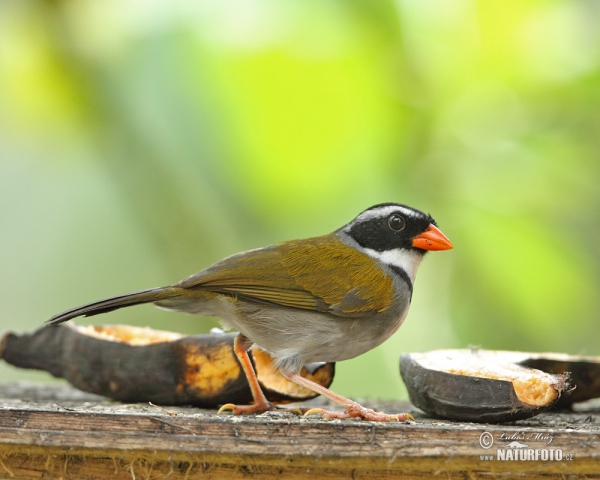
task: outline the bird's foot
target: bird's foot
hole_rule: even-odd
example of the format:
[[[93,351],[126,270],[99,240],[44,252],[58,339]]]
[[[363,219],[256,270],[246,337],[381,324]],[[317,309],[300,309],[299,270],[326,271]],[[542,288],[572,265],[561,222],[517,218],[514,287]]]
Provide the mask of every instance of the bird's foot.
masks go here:
[[[268,402],[265,404],[242,405],[238,405],[231,403],[223,405],[218,411],[218,415],[229,410],[233,415],[254,414],[252,413],[260,414],[269,411],[290,412],[301,415],[305,412],[302,409],[296,408],[287,409],[278,407]]]
[[[310,409],[304,413],[304,417],[315,414],[319,414],[324,418],[331,419],[359,418],[364,420],[380,422],[414,422],[414,418],[411,414],[403,413],[393,415],[389,415],[382,412],[377,412],[371,409],[366,408],[355,402],[352,402],[346,409],[344,412],[335,412],[317,408]]]
[[[250,405],[237,405],[232,403],[228,403],[223,405],[218,411],[218,415],[229,410],[233,415],[236,415],[258,413],[258,414],[263,413],[267,411],[271,411],[276,409],[276,407],[269,403],[257,403]]]

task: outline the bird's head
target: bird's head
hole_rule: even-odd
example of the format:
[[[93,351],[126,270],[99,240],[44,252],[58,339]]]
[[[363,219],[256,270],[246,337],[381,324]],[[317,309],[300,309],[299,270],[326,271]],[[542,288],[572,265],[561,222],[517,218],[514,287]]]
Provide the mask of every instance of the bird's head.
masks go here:
[[[409,206],[395,203],[382,203],[374,206],[362,212],[353,220],[337,231],[342,235],[355,242],[364,253],[389,265],[403,268],[413,281],[418,265],[424,254],[428,251],[432,251],[452,249],[453,245],[447,237],[437,228],[435,220],[429,215]]]

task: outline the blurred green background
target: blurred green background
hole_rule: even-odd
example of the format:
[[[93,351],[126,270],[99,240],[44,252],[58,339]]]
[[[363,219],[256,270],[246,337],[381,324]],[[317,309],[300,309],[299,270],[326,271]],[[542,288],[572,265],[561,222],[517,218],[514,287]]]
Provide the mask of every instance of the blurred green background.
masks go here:
[[[396,398],[405,394],[397,371],[400,352],[479,345],[484,348],[600,354],[598,310],[600,306],[600,2],[589,1],[381,1],[231,0],[225,1],[1,0],[0,9],[0,331],[31,331],[52,315],[73,306],[120,293],[173,283],[236,251],[331,232],[372,204],[391,200],[431,212],[456,249],[428,255],[418,274],[412,308],[403,327],[384,345],[356,359],[339,363],[333,388],[344,395]],[[144,306],[78,321],[82,323],[125,323],[190,333],[206,332],[218,323]],[[51,376],[0,365],[0,381],[48,380]]]

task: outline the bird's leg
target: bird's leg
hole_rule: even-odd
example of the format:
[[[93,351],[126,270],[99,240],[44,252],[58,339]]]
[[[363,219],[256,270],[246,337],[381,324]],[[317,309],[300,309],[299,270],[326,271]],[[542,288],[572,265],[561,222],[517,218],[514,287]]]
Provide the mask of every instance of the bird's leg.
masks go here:
[[[248,354],[248,350],[252,346],[252,342],[246,337],[240,333],[234,340],[234,351],[241,364],[243,370],[247,378],[250,387],[254,402],[252,405],[245,405],[239,406],[231,403],[223,405],[219,410],[218,413],[229,410],[234,414],[239,414],[260,413],[276,409],[266,398],[260,386],[255,372]]]
[[[385,422],[395,421],[404,422],[408,420],[414,421],[413,415],[407,414],[400,414],[390,415],[378,412],[364,407],[359,404],[336,393],[314,382],[303,377],[297,373],[289,373],[281,372],[288,380],[305,387],[328,398],[339,405],[345,408],[346,412],[333,412],[318,408],[309,409],[304,415],[316,414],[320,414],[325,418],[360,418],[365,420]]]

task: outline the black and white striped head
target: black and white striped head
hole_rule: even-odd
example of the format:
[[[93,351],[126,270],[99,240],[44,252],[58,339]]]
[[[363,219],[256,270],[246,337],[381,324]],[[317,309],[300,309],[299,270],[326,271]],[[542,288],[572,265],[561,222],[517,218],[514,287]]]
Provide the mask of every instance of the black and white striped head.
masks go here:
[[[427,251],[452,249],[453,246],[446,236],[437,228],[435,220],[431,216],[411,207],[405,205],[392,203],[384,203],[372,207],[364,211],[348,224],[337,231],[341,234],[345,235],[355,242],[364,253],[393,267],[402,268],[408,275],[413,282],[419,264],[423,256]]]

